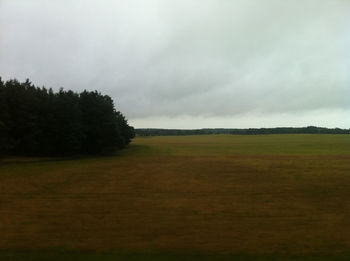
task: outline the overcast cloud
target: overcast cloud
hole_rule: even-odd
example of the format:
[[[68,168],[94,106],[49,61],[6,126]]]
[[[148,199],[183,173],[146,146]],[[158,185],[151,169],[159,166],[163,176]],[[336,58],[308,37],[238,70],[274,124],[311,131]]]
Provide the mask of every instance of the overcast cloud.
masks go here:
[[[6,80],[12,78],[22,80],[29,78],[33,83],[57,89],[61,87],[78,91],[96,89],[111,96],[115,100],[117,109],[122,111],[135,127],[195,128],[210,127],[260,127],[317,125],[321,126],[350,128],[350,1],[346,0],[146,0],[105,1],[71,0],[50,1],[43,0],[0,0],[0,75]]]

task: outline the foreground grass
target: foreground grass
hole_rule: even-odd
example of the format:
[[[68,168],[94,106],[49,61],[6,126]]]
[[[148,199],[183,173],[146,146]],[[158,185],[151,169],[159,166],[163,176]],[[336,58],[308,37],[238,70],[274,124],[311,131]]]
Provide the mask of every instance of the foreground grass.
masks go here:
[[[213,261],[217,260],[224,261],[300,261],[349,261],[350,256],[318,256],[314,255],[304,256],[293,256],[259,255],[260,256],[244,254],[191,254],[151,253],[140,253],[136,254],[128,253],[99,253],[86,251],[82,252],[72,251],[42,250],[44,251],[4,251],[0,252],[0,260],[23,261],[103,261],[176,261],[180,260],[185,261]]]
[[[0,250],[0,260],[85,260],[275,260],[339,260],[347,260],[350,248],[350,137],[346,135],[266,135],[248,136],[214,135],[205,136],[136,138],[128,148],[117,156],[66,160],[30,159],[8,159],[0,161]],[[58,251],[49,249],[67,249],[71,251]]]

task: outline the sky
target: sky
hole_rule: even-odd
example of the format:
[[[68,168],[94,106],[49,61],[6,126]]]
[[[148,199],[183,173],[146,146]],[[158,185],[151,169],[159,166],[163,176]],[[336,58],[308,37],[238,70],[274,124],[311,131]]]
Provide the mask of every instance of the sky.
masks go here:
[[[27,77],[36,85],[50,87],[57,91],[60,87],[77,91],[96,90],[113,98],[116,108],[122,112],[135,128],[212,128],[289,127],[311,126],[350,128],[350,0],[150,0],[0,0],[0,75],[4,81],[15,78],[23,82]]]

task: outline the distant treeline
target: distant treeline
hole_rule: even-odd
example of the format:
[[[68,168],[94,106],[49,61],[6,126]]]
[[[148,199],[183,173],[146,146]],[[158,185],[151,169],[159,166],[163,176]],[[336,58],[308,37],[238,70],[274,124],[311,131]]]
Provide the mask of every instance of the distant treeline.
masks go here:
[[[28,80],[22,83],[16,80],[11,80],[4,82],[0,79],[0,155],[17,155],[60,156],[78,154],[91,154],[108,153],[126,146],[135,135],[133,129],[122,114],[114,108],[113,100],[108,95],[102,95],[96,91],[92,92],[86,91],[78,93],[61,89],[57,93],[50,89],[36,87]]]
[[[312,126],[307,127],[303,127],[299,128],[288,127],[268,128],[260,128],[238,129],[215,128],[209,129],[210,128],[204,129],[165,129],[143,128],[135,129],[136,135],[141,136],[168,136],[191,135],[198,135],[221,134],[228,134],[247,135],[270,134],[350,134],[350,129],[343,129],[337,128],[331,129]]]

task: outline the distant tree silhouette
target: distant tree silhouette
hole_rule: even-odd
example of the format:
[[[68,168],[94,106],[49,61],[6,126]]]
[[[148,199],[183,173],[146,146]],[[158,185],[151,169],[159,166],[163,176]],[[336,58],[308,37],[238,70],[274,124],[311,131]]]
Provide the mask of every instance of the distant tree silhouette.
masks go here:
[[[135,135],[133,128],[128,125],[123,115],[114,108],[113,100],[108,96],[102,95],[96,91],[92,92],[85,91],[79,94],[74,92],[61,89],[56,93],[51,89],[35,87],[29,80],[21,83],[16,80],[10,80],[4,83],[0,77],[0,154],[13,155],[60,155],[108,153],[126,146]]]
[[[141,128],[135,130],[136,135],[141,136],[170,136],[193,135],[198,135],[221,134],[230,134],[243,135],[274,134],[350,134],[350,129],[345,129],[335,128],[331,129],[312,126],[297,128],[290,127],[268,128],[260,128],[238,129],[227,129],[223,128],[203,129],[192,129],[188,130],[184,129],[163,129]]]

